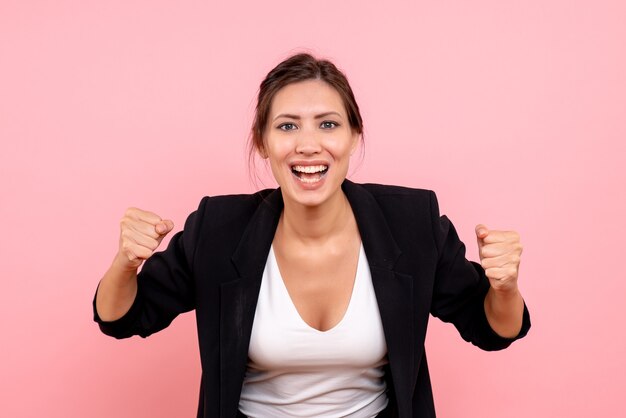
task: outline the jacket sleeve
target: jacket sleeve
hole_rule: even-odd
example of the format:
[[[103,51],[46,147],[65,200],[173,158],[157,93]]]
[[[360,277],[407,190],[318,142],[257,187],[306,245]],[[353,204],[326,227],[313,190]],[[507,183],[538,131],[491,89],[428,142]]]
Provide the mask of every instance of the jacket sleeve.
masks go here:
[[[128,312],[122,317],[114,321],[103,321],[98,315],[94,296],[93,305],[94,319],[104,334],[120,339],[138,335],[142,337],[146,337],[167,327],[178,314],[189,311],[195,308],[195,286],[193,278],[193,269],[195,253],[207,198],[205,197],[200,204],[199,208],[189,216],[182,231],[175,234],[164,251],[154,253],[149,259],[145,261],[137,278],[138,288],[135,300]]]
[[[482,267],[477,263],[469,261],[465,258],[465,245],[461,242],[453,225],[446,216],[440,216],[437,200],[435,194],[431,192],[430,204],[433,232],[437,253],[437,262],[431,309],[432,315],[452,324],[456,327],[463,339],[487,351],[501,350],[509,346],[512,342],[525,336],[531,326],[528,309],[524,303],[523,324],[520,332],[515,338],[505,338],[498,335],[489,325],[484,308],[484,299],[490,286],[489,281]]]

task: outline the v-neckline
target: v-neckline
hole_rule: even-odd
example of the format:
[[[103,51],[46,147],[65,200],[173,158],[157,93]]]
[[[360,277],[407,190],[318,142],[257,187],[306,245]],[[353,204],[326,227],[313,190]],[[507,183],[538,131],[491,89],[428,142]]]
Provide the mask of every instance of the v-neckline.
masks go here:
[[[360,282],[359,278],[362,269],[361,264],[363,262],[364,250],[363,243],[361,242],[359,247],[359,251],[354,279],[348,304],[340,320],[330,328],[323,331],[311,325],[302,317],[291,296],[282,276],[274,250],[273,244],[271,245],[269,255],[271,264],[277,279],[280,283],[279,286],[284,297],[288,300],[289,308],[295,315],[299,323],[307,329],[319,334],[328,334],[339,328],[346,320],[351,310],[359,283]]]

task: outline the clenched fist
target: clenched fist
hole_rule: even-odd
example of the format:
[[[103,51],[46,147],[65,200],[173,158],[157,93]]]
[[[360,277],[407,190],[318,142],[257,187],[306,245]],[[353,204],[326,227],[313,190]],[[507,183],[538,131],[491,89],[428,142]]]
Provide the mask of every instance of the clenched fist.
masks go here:
[[[485,225],[479,224],[475,228],[476,233],[481,264],[490,282],[491,287],[497,291],[517,291],[517,282],[521,255],[523,250],[518,232],[512,231],[505,231],[489,230]]]
[[[117,259],[120,267],[126,270],[135,270],[147,259],[153,254],[165,236],[173,229],[174,225],[171,220],[164,220],[154,213],[135,208],[128,208],[120,222],[120,232],[119,249]]]

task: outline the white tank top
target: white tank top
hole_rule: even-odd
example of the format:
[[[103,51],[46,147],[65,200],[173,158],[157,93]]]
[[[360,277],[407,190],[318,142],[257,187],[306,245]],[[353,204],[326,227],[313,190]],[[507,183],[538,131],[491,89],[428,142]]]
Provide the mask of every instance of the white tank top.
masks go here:
[[[387,349],[378,307],[364,250],[361,245],[356,275],[351,298],[345,314],[341,321],[331,329],[322,332],[310,326],[301,318],[290,297],[280,274],[273,249],[270,250],[264,272],[250,340],[248,364],[239,404],[240,411],[249,417],[336,417],[369,418],[374,417],[385,408],[388,402],[383,367],[387,362]]]

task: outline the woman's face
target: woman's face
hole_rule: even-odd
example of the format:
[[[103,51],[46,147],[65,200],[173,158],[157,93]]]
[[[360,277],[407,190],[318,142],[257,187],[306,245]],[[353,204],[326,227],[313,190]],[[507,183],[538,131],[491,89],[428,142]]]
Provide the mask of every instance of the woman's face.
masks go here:
[[[261,151],[262,156],[268,159],[274,176],[281,189],[286,204],[300,204],[306,206],[319,206],[341,196],[341,185],[347,175],[350,157],[358,145],[359,135],[351,129],[341,97],[335,89],[321,80],[309,80],[288,85],[277,92],[273,99],[264,138],[265,149]]]

